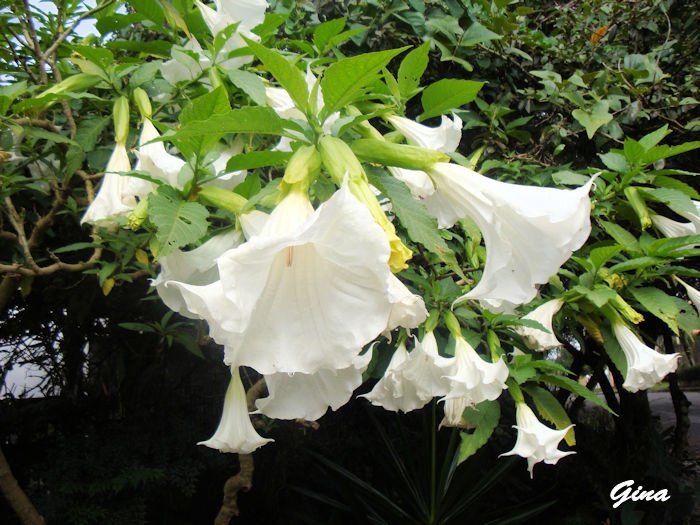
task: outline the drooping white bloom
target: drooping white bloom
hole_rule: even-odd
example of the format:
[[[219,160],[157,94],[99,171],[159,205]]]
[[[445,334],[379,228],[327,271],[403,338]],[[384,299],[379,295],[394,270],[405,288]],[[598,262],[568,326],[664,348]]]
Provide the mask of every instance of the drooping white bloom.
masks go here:
[[[461,139],[462,121],[458,116],[454,115],[452,120],[444,115],[440,125],[436,127],[425,126],[407,118],[396,116],[389,117],[389,122],[404,135],[409,144],[446,153],[457,151]],[[423,171],[394,167],[389,167],[390,173],[395,177],[407,184],[414,197],[422,199],[434,193],[435,187],[429,176]]]
[[[329,407],[333,410],[337,410],[348,402],[354,390],[362,384],[362,375],[369,363],[372,354],[370,350],[365,354],[357,357],[351,366],[341,369],[321,369],[312,374],[297,373],[293,374],[283,373],[277,373],[264,376],[269,396],[255,401],[259,412],[274,419],[303,419],[309,421],[317,420],[325,414]]]
[[[436,192],[424,200],[429,210],[436,216],[440,227],[450,227],[460,218],[469,217],[477,224],[484,237],[487,255],[482,277],[477,286],[457,300],[478,299],[487,307],[497,311],[509,310],[515,305],[527,303],[535,297],[538,285],[546,282],[571,255],[577,249],[584,243],[590,232],[590,200],[588,195],[593,179],[583,186],[573,190],[525,186],[496,181],[456,164],[436,163],[429,173],[436,185]]]
[[[244,148],[243,139],[239,134],[230,145],[218,144],[211,153],[215,156],[211,165],[211,169],[215,175],[214,179],[208,181],[203,185],[217,186],[228,190],[232,190],[239,184],[245,180],[247,174],[247,170],[227,171],[227,164],[230,159],[242,153]]]
[[[691,222],[686,223],[680,222],[658,214],[651,214],[650,217],[653,225],[665,236],[669,238],[681,237],[685,236],[694,235],[698,232],[696,226]]]
[[[199,444],[225,452],[248,454],[273,440],[261,437],[253,426],[248,413],[246,395],[240,376],[238,368],[234,367],[232,371],[232,377],[226,393],[221,421],[213,436],[209,439],[198,443]]]
[[[449,382],[449,390],[444,399],[460,399],[472,406],[486,400],[496,400],[506,387],[505,382],[509,374],[507,365],[502,358],[494,363],[484,360],[463,337],[456,338],[455,354],[453,358],[449,359],[449,368],[444,372]]]
[[[139,187],[141,179],[121,174],[132,170],[125,144],[117,143],[108,161],[98,193],[88,207],[81,220],[81,224],[87,223],[94,224],[104,221],[103,225],[109,223],[111,219],[131,213],[138,203],[137,197],[141,198],[145,195],[136,194],[135,189]]]
[[[294,191],[289,193],[272,212],[260,232],[241,245],[222,254],[218,260],[220,280],[210,285],[194,286],[184,283],[171,283],[180,288],[191,315],[207,320],[213,339],[227,347],[227,362],[251,367],[265,375],[279,372],[312,374],[321,369],[344,369],[351,366],[363,347],[386,329],[396,303],[406,300],[390,292],[389,246],[385,235],[366,208],[352,194],[347,187],[343,187],[315,211],[305,195]]]
[[[662,354],[647,346],[637,337],[631,329],[621,322],[617,322],[613,324],[614,334],[622,349],[627,361],[627,369],[622,387],[631,392],[647,389],[658,383],[668,374],[675,371],[681,354]]]
[[[543,352],[563,345],[556,337],[552,325],[553,317],[561,308],[564,304],[562,300],[557,298],[546,302],[539,306],[523,317],[523,319],[536,321],[542,325],[547,331],[526,326],[518,326],[514,329],[525,339],[526,344],[531,348]]]
[[[161,136],[155,127],[149,119],[144,119],[141,133],[139,139],[139,148],[135,153],[138,159],[135,169],[147,172],[152,176],[159,179],[172,186],[177,188],[182,189],[183,185],[178,181],[178,175],[180,171],[186,163],[180,158],[167,152],[163,142],[158,140]],[[149,192],[154,188],[152,183],[142,180],[143,183],[150,185]]]
[[[182,289],[169,283],[178,282],[196,286],[209,285],[219,280],[219,274],[216,259],[226,251],[239,245],[243,242],[243,234],[239,231],[231,231],[213,237],[195,249],[188,251],[177,250],[164,256],[160,260],[161,271],[151,283],[166,306],[186,317],[193,317],[186,307],[186,303],[182,295]]]
[[[532,410],[523,401],[516,404],[516,424],[514,428],[518,429],[516,444],[512,450],[499,456],[505,456],[518,455],[527,459],[529,475],[532,479],[534,464],[543,461],[548,464],[556,464],[561,458],[576,452],[573,451],[562,451],[558,449],[558,445],[573,425],[560,430],[554,430],[541,423]]]
[[[403,342],[397,347],[384,374],[370,392],[358,397],[366,397],[374,406],[381,406],[387,410],[406,412],[422,408],[433,398],[447,393],[448,383],[445,377],[444,369],[448,360],[439,356],[433,332],[428,332],[421,342],[416,341],[415,348],[409,354]]]

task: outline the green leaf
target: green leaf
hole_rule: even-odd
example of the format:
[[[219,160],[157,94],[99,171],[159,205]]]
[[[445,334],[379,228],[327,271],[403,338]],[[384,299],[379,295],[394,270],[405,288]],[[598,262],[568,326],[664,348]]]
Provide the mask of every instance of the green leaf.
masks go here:
[[[641,255],[641,250],[637,239],[629,232],[620,226],[618,224],[604,221],[600,221],[600,223],[605,230],[618,244],[622,245],[625,250],[632,255],[639,254]]]
[[[76,142],[68,137],[57,133],[51,132],[41,128],[37,128],[29,126],[23,126],[24,133],[28,136],[34,137],[42,139],[56,143],[63,143],[78,146]]]
[[[579,285],[574,287],[574,290],[582,295],[592,304],[598,308],[602,307],[615,298],[617,294],[616,291],[603,285],[596,285],[592,288],[588,288],[584,286]],[[611,268],[611,274],[613,271]]]
[[[185,201],[177,190],[164,184],[155,191],[149,195],[148,203],[149,219],[157,229],[156,233],[157,249],[154,255],[159,258],[174,250],[196,242],[206,235],[208,226],[207,218],[208,214],[206,207],[198,203]]]
[[[539,413],[544,419],[555,425],[556,429],[561,430],[573,424],[565,410],[551,392],[541,387],[534,385],[528,385],[521,388],[532,398]],[[564,437],[568,445],[573,446],[576,444],[574,431],[572,427]]]
[[[237,155],[233,156],[227,163],[226,170],[228,172],[243,170],[249,170],[264,167],[281,165],[285,164],[292,156],[292,152],[272,151],[256,151],[245,154]]]
[[[0,86],[0,115],[5,115],[5,114],[14,100],[20,95],[25,93],[27,89],[27,81],[22,81],[6,85]]]
[[[700,194],[695,188],[684,182],[675,178],[661,175],[654,176],[654,184],[660,187],[672,189],[683,193],[692,199],[700,200]]]
[[[324,102],[324,108],[322,114],[322,121],[333,113],[351,104],[360,96],[364,94],[367,86],[377,79],[380,72],[394,57],[408,48],[404,47],[397,49],[367,53],[347,58],[343,58],[334,63],[327,68],[321,80],[321,86]]]
[[[681,312],[673,298],[658,288],[652,287],[639,287],[637,288],[627,288],[633,297],[649,312],[661,320],[677,335],[679,334],[678,322],[677,319]]]
[[[605,402],[600,399],[596,394],[581,384],[571,378],[559,375],[544,374],[540,376],[540,381],[546,383],[563,388],[589,401],[606,410],[612,414],[616,415]]]
[[[370,182],[391,200],[394,212],[412,240],[423,245],[428,250],[433,253],[459,275],[464,278],[454,253],[440,235],[437,226],[437,219],[427,211],[424,204],[414,198],[405,184],[397,179],[383,172],[369,172]]]
[[[661,188],[645,189],[641,190],[645,195],[650,197],[654,200],[665,204],[674,211],[678,213],[684,212],[696,215],[698,212],[696,207],[691,198],[685,193],[677,189],[665,187]]]
[[[181,125],[185,125],[193,121],[205,120],[213,116],[228,113],[231,109],[226,90],[222,85],[212,91],[193,100],[183,108],[179,116],[179,121]]]
[[[430,42],[425,42],[424,44],[408,53],[399,66],[397,80],[402,101],[407,101],[415,95],[420,85],[420,80],[429,63],[429,58]]]
[[[189,122],[173,134],[167,135],[164,139],[171,140],[181,149],[180,143],[192,149],[192,143],[196,143],[205,135],[220,137],[228,133],[255,133],[277,135],[285,134],[284,125],[291,125],[287,121],[283,121],[271,107],[249,106],[232,110],[226,113],[214,115],[208,119]]]
[[[666,259],[658,257],[641,256],[621,263],[616,264],[609,268],[609,273],[620,273],[633,270],[638,270],[659,264],[665,263]]]
[[[619,253],[622,249],[622,245],[613,245],[611,246],[605,246],[592,249],[589,256],[590,260],[594,264],[596,268],[600,268],[604,264],[610,259]]]
[[[460,432],[460,441],[458,461],[460,464],[473,455],[485,444],[486,444],[496,428],[500,419],[500,404],[496,401],[484,401],[473,407],[469,407],[465,409],[463,416],[469,423],[475,427],[472,432]]]
[[[250,97],[253,102],[260,106],[264,106],[267,104],[266,99],[264,82],[259,76],[247,71],[236,69],[226,70],[229,78],[233,84],[239,88]]]
[[[457,79],[442,79],[428,86],[423,92],[421,99],[424,112],[419,116],[418,120],[421,121],[431,117],[441,115],[453,109],[456,109],[474,100],[485,82]]]
[[[665,125],[660,128],[646,135],[639,140],[639,144],[643,147],[645,151],[649,151],[653,148],[671,132],[668,128],[668,125]]]
[[[309,113],[309,91],[304,74],[294,65],[287,60],[280,52],[276,51],[244,37],[251,51],[257,56],[278,82],[282,88],[286,90],[297,108],[305,114]]]
[[[314,28],[313,38],[314,44],[319,52],[322,56],[328,49],[329,44],[333,38],[344,30],[346,22],[346,18],[339,18],[337,19],[333,19],[320,24]]]
[[[572,116],[585,128],[588,138],[592,139],[598,129],[612,120],[612,114],[608,113],[609,107],[609,102],[602,100],[592,106],[587,110],[577,109],[572,112]]]
[[[502,36],[490,30],[477,22],[474,22],[466,31],[460,41],[460,46],[465,47],[469,47],[489,41],[501,39]]]
[[[629,165],[626,157],[616,152],[611,152],[606,153],[598,155],[601,160],[606,167],[611,170],[620,173],[626,173],[629,169]]]

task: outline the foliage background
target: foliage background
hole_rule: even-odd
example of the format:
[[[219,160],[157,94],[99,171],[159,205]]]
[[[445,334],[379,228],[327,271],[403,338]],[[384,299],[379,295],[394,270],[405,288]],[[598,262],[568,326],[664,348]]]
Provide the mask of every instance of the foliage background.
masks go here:
[[[25,158],[20,162],[2,164],[2,193],[35,229],[61,195],[52,223],[44,226],[33,253],[40,267],[60,261],[81,270],[17,275],[7,267],[26,258],[10,232],[11,212],[4,203],[0,250],[3,262],[4,315],[0,321],[2,377],[13,366],[30,363],[42,370],[41,398],[8,391],[0,404],[0,441],[18,479],[49,523],[211,523],[218,509],[222,484],[237,468],[236,458],[192,445],[215,428],[228,376],[217,347],[201,337],[200,328],[170,314],[148,290],[147,278],[156,270],[139,252],[139,237],[116,234],[98,248],[78,222],[91,176],[103,169],[114,140],[109,125],[110,99],[77,96],[52,108],[51,126],[31,125],[13,103],[45,89],[34,52],[21,46],[22,29],[10,13],[21,13],[24,2],[3,0],[0,10],[5,44],[0,51],[3,78],[24,82],[15,94],[11,84],[1,87],[2,149]],[[362,29],[339,49],[347,55],[433,41],[424,84],[443,78],[463,78],[486,82],[476,101],[457,111],[465,124],[462,155],[484,147],[480,169],[505,180],[541,185],[570,181],[590,168],[615,173],[615,158],[604,155],[665,126],[672,132],[663,142],[677,146],[699,138],[700,9],[694,0],[536,2],[383,0],[294,2],[272,0],[270,9],[279,25],[270,32],[279,47],[312,54],[314,27],[325,21],[344,16],[350,29]],[[504,416],[493,440],[457,471],[444,507],[453,508],[452,494],[477,494],[467,509],[474,523],[511,522],[602,523],[680,523],[690,519],[693,489],[688,481],[691,468],[672,434],[659,432],[650,416],[646,396],[620,393],[617,422],[602,412],[571,413],[577,425],[578,453],[554,469],[540,469],[531,483],[522,467],[495,457],[510,446],[512,417]],[[381,493],[400,503],[413,489],[425,496],[422,473],[428,468],[433,407],[399,420],[356,401],[321,420],[318,431],[287,422],[266,429],[277,443],[256,453],[254,490],[241,496],[242,523],[367,523],[349,508],[391,517]],[[158,76],[158,63],[183,36],[163,2],[131,1],[121,13],[112,2],[95,14],[99,36],[65,38],[46,63],[50,84],[77,71],[65,58],[77,52],[96,61],[114,59],[115,86],[140,85],[152,94],[173,89]],[[608,489],[621,479],[645,480],[646,486],[672,487],[679,496],[666,506],[627,506],[618,514],[609,509]],[[44,50],[82,5],[67,0],[63,17],[35,12],[37,37]],[[619,198],[608,203],[620,224],[640,236],[639,221],[630,205]],[[207,33],[190,1],[174,0],[170,4],[194,34]],[[663,168],[693,173],[700,163],[697,150],[669,157]],[[688,196],[698,199],[691,173],[676,176]],[[653,337],[669,331],[652,317],[644,330]],[[176,95],[191,99],[205,91],[193,84]],[[574,363],[571,369],[590,374],[593,361]],[[683,262],[691,283],[697,275],[693,259]],[[440,432],[440,450],[450,450],[449,430]],[[16,520],[9,509],[0,507],[3,523]],[[368,485],[360,488],[343,469],[349,469]],[[59,188],[51,186],[58,174],[71,176]],[[654,282],[659,267],[649,267],[648,282]],[[11,131],[19,125],[25,132],[20,142]],[[10,280],[22,293],[7,294]],[[403,460],[392,464],[390,451]],[[64,133],[75,124],[70,141]]]

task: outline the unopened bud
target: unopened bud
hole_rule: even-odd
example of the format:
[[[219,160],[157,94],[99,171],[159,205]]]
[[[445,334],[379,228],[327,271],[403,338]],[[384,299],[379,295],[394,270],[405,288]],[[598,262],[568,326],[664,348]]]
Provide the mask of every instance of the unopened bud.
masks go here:
[[[216,186],[204,186],[199,189],[198,198],[206,204],[211,205],[235,214],[240,214],[248,202],[244,197],[232,191]]]
[[[143,119],[151,118],[152,114],[152,108],[150,100],[146,92],[141,88],[136,88],[133,92],[133,97]]]
[[[351,180],[355,178],[366,181],[366,174],[360,162],[355,155],[352,150],[342,139],[328,135],[324,135],[319,141],[318,146],[321,156],[323,165],[338,187],[342,185],[346,177]]]
[[[127,220],[127,227],[132,230],[138,230],[143,223],[146,219],[148,215],[148,196],[145,198],[141,199],[136,206],[132,212],[128,215]]]
[[[308,188],[318,175],[321,167],[321,155],[314,145],[303,145],[292,156],[287,164],[282,182],[289,185],[300,184]]]
[[[115,139],[118,144],[126,144],[129,128],[129,105],[127,97],[121,96],[115,102],[113,110],[113,116],[115,132]]]
[[[450,157],[441,152],[410,145],[392,143],[384,140],[370,139],[357,139],[351,145],[352,150],[361,160],[382,165],[422,171],[429,170],[436,162],[449,162]]]
[[[624,188],[624,193],[627,198],[629,203],[637,215],[640,221],[642,229],[648,229],[652,224],[652,222],[649,211],[644,200],[641,195],[638,188],[633,186],[629,186]]]

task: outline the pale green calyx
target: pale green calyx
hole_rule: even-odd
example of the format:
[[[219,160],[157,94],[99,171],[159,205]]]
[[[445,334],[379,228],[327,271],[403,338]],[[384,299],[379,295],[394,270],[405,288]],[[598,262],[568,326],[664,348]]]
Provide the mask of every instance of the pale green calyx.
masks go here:
[[[305,190],[309,188],[320,172],[321,164],[321,155],[315,146],[309,145],[302,146],[293,154],[286,167],[283,180],[280,188],[284,196],[293,186],[297,186]]]

